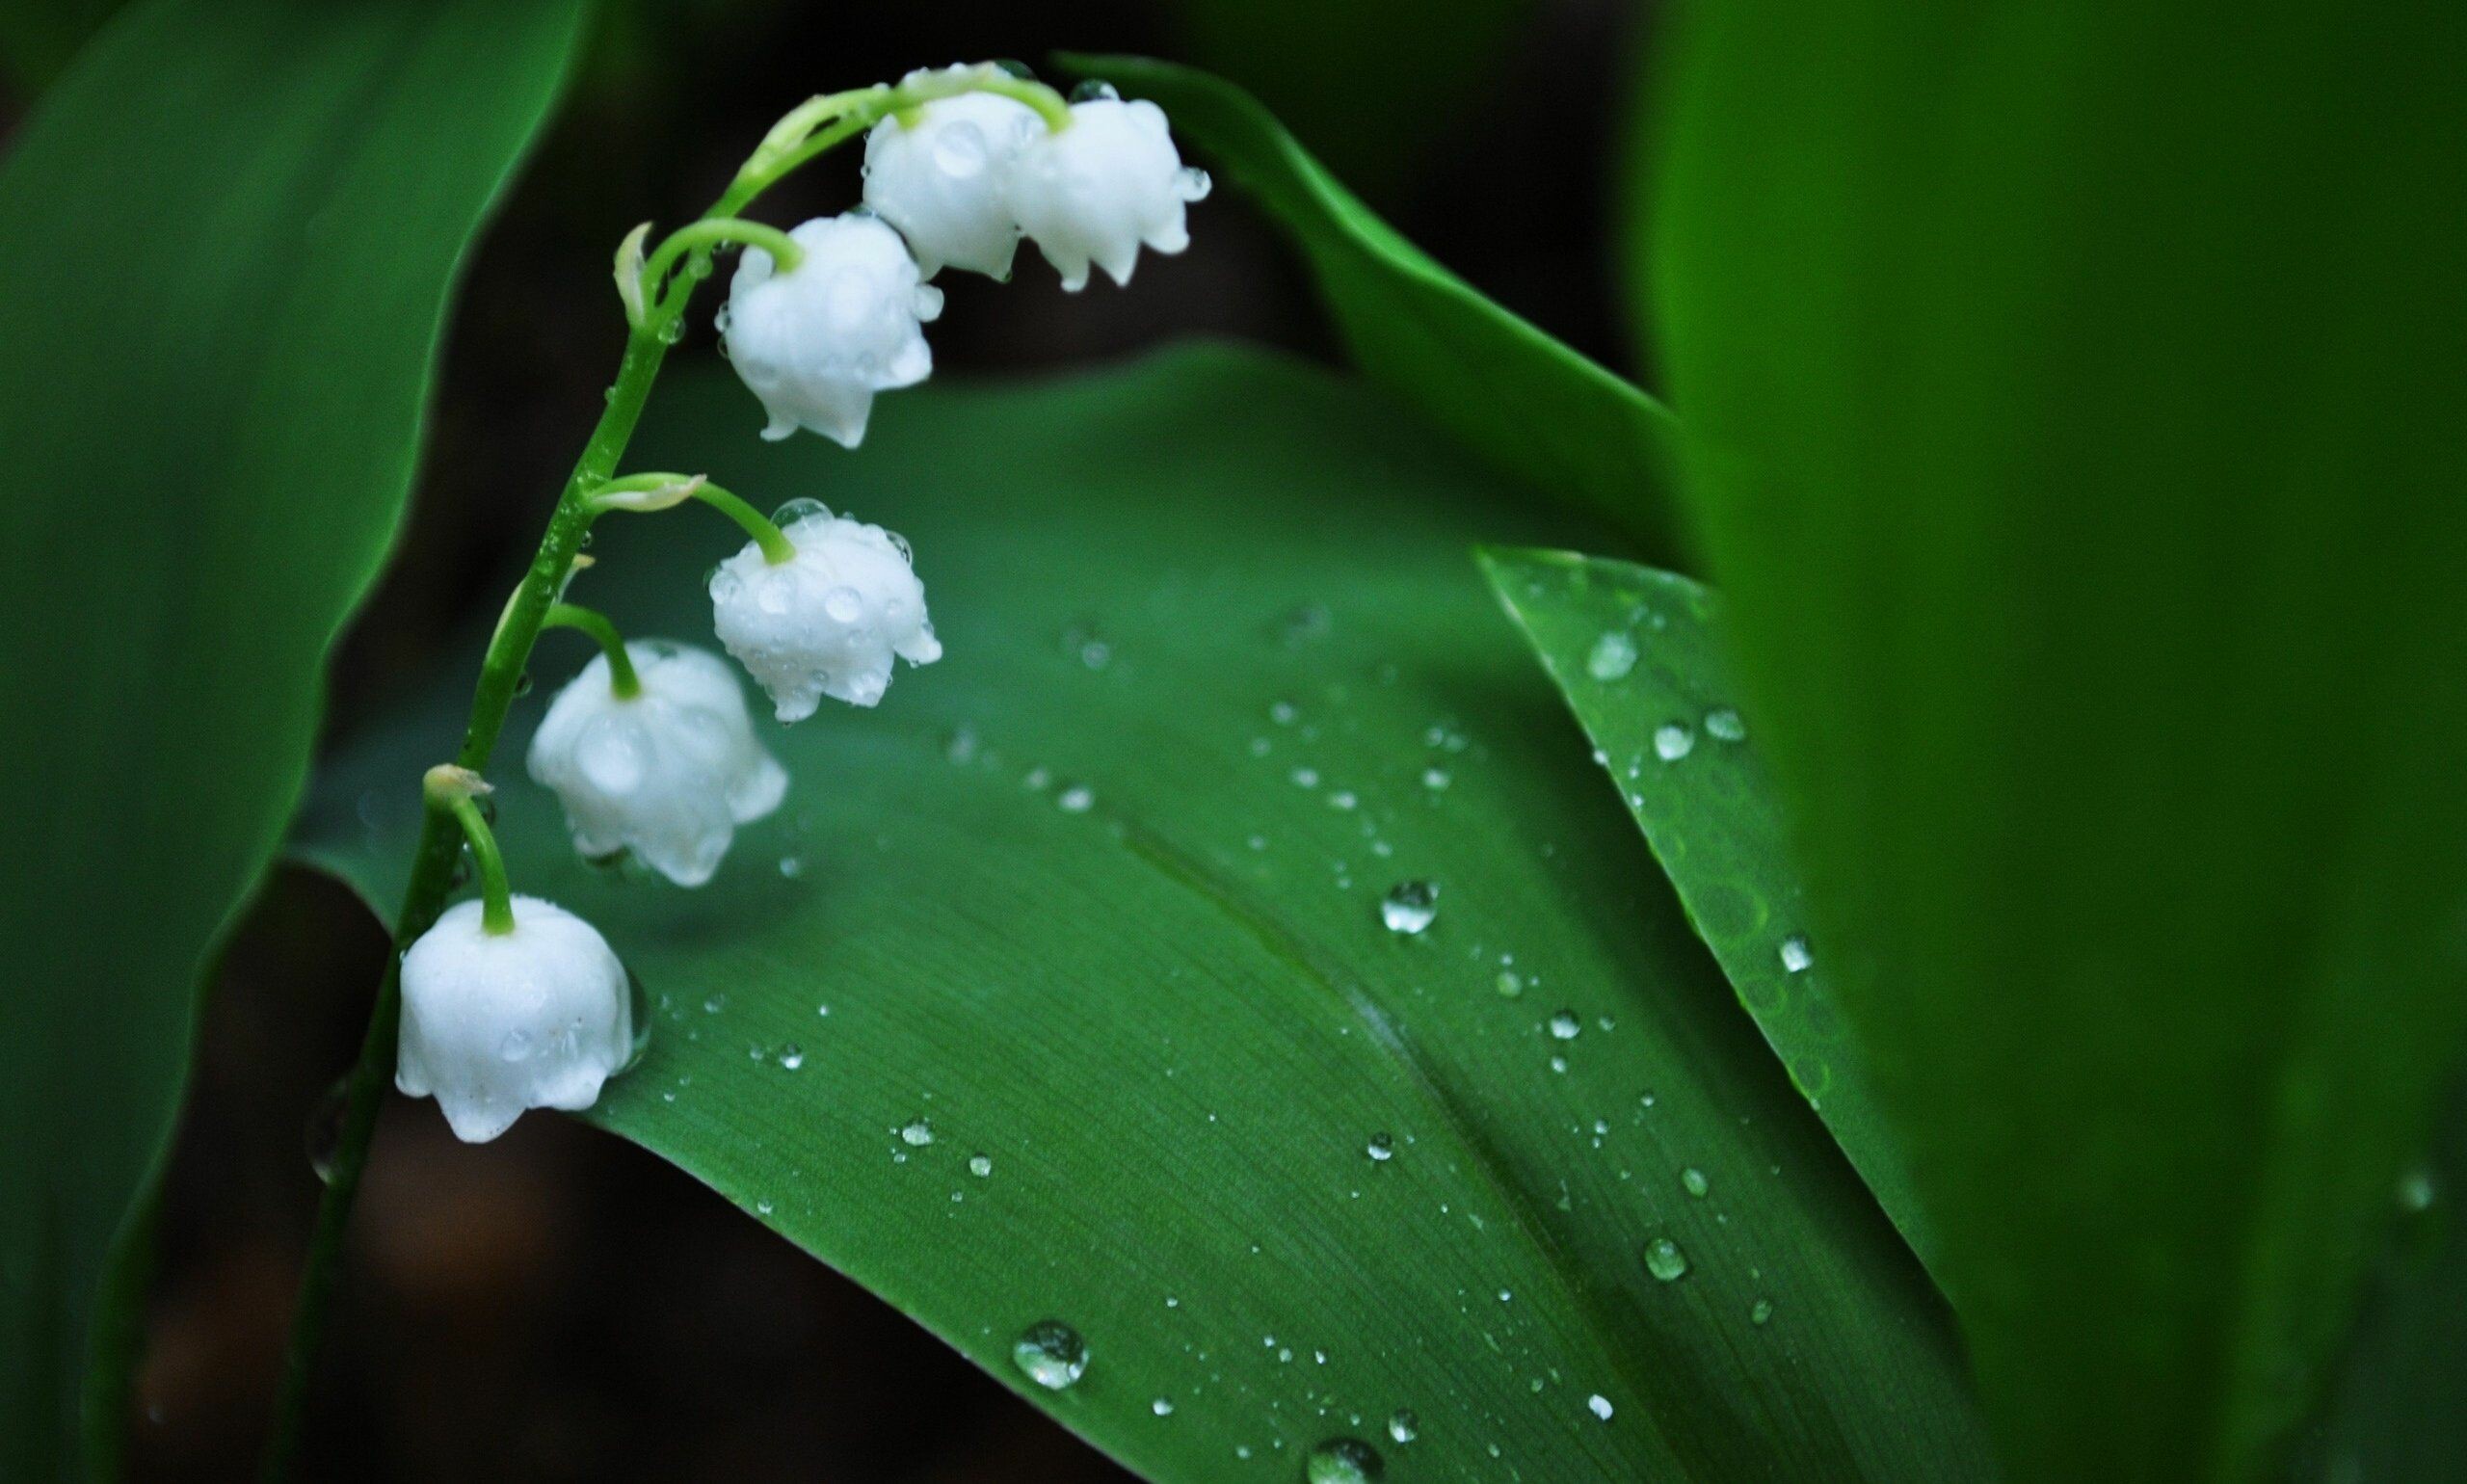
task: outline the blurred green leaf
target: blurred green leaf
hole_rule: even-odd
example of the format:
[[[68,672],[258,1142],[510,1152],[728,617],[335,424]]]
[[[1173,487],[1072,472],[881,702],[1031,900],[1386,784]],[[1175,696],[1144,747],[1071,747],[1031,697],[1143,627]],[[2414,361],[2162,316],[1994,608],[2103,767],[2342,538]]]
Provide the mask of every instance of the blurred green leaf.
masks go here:
[[[1502,77],[1521,33],[1537,8],[1531,0],[1353,0],[1339,6],[1316,0],[1175,0],[1170,8],[1184,40],[1178,53],[1246,87],[1337,172],[1366,187],[1393,181],[1450,135],[1477,131],[1484,110],[1504,105]]]
[[[2029,8],[1744,0],[1695,9],[1666,103],[1655,307],[1690,433],[1692,482],[1759,730],[1803,835],[1817,944],[1903,1141],[2009,1462],[2034,1478],[2251,1478],[2312,1396],[2466,1028],[2467,792],[2457,782],[2467,744],[2467,427],[2455,406],[2466,323],[2467,11],[2200,4]]]
[[[1494,591],[1524,630],[1596,748],[1595,758],[1644,833],[1693,924],[1787,1070],[1923,1260],[1933,1259],[1933,1242],[1857,1047],[1847,1040],[1827,964],[1815,958],[1808,935],[1808,910],[1771,782],[1754,747],[1721,649],[1715,595],[1686,578],[1630,564],[1562,552],[1497,550],[1482,555]]]
[[[857,457],[813,439],[759,444],[757,407],[713,367],[664,389],[644,436],[646,464],[728,471],[738,489],[824,498],[913,536],[948,657],[899,678],[886,703],[772,733],[796,779],[784,812],[748,830],[717,881],[691,893],[598,872],[575,860],[550,795],[501,777],[498,826],[517,885],[582,911],[608,933],[658,1004],[651,1051],[590,1117],[669,1158],[891,1302],[1132,1468],[1155,1479],[1293,1478],[1314,1444],[1351,1434],[1390,1455],[1393,1476],[1976,1478],[1984,1445],[1934,1291],[1741,1014],[1465,556],[1469,541],[1525,539],[1536,521],[1420,423],[1358,386],[1255,353],[1210,348],[1020,390],[929,388],[885,401]],[[338,760],[322,781],[304,847],[379,902],[396,893],[416,822],[415,778],[460,728],[466,665],[423,712]],[[707,641],[710,606],[696,574],[733,543],[722,526],[678,517],[603,526],[579,594],[643,633]],[[1067,1391],[1030,1386],[1012,1358],[1022,1333],[1055,1318],[1085,1338],[1087,1374]],[[1437,886],[1436,917],[1418,937],[1383,925],[1383,894],[1418,879]],[[1419,1418],[1409,1444],[1387,1431],[1400,1408]],[[581,661],[544,655],[544,679]]]
[[[67,66],[82,46],[122,7],[123,0],[12,0],[0,9],[0,71],[22,97],[31,98],[45,90]]]
[[[1060,64],[1074,73],[1105,79],[1127,94],[1154,99],[1168,111],[1178,133],[1200,146],[1293,234],[1313,271],[1356,363],[1513,479],[1605,517],[1649,556],[1669,559],[1676,551],[1673,492],[1676,428],[1667,411],[1636,387],[1493,303],[1393,231],[1340,185],[1253,98],[1234,86],[1193,69],[1132,56],[1064,56]]]
[[[94,1350],[90,1461],[107,1469],[122,1422],[117,1387],[135,1318],[131,1279],[96,1308],[106,1251],[162,1151],[182,1088],[195,988],[216,939],[276,848],[307,769],[326,646],[381,564],[406,496],[443,302],[467,240],[546,108],[576,29],[576,5],[194,3],[141,6],[113,26],[28,123],[0,172],[0,440],[13,481],[0,517],[0,750],[16,779],[9,849],[0,852],[0,1476],[33,1480],[71,1470],[80,1374]]]

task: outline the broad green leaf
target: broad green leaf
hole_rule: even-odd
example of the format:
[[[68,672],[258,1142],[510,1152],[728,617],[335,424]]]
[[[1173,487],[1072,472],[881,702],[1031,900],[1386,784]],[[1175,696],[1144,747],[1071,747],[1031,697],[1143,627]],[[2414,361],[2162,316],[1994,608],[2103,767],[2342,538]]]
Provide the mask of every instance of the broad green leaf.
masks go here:
[[[1419,162],[1475,129],[1484,111],[1505,103],[1505,74],[1517,57],[1519,34],[1539,8],[1530,0],[1354,0],[1334,7],[1317,0],[1175,0],[1170,9],[1183,44],[1176,51],[1209,70],[1239,81],[1327,162],[1375,198]]]
[[[1808,931],[1808,911],[1772,784],[1754,746],[1720,645],[1719,606],[1712,593],[1683,575],[1562,551],[1485,551],[1483,567],[1499,598],[1524,630],[1595,747],[1595,756],[1651,844],[1694,926],[1787,1070],[1923,1260],[1932,1258],[1932,1239],[1856,1046],[1846,1038],[1828,964],[1817,956]]]
[[[193,2],[141,6],[114,24],[26,124],[0,176],[0,439],[11,472],[0,513],[0,750],[17,782],[0,868],[0,1476],[33,1480],[70,1469],[80,1373],[95,1349],[90,1441],[101,1468],[116,1445],[135,1284],[125,1274],[103,1309],[93,1302],[108,1248],[161,1152],[180,1096],[197,982],[221,931],[278,846],[308,767],[326,646],[381,564],[407,492],[443,302],[469,237],[546,108],[576,29],[575,4]]]
[[[2467,426],[2454,408],[2458,346],[2467,342],[2465,11],[2115,4],[2039,11],[1882,0],[1847,7],[1750,0],[1699,8],[1674,67],[1655,234],[1662,328],[1714,574],[1729,602],[1744,691],[1801,835],[1819,948],[1903,1145],[2009,1461],[2029,1477],[2242,1478],[2265,1471],[2289,1421],[2308,1406],[2467,1028],[2459,922],[2467,892]]]
[[[2337,1484],[2448,1484],[2467,1451],[2467,1412],[2456,1401],[2467,1389],[2467,1224],[2459,1217],[2459,1192],[2467,1186],[2467,1085],[2454,1088],[2431,1152],[2403,1173],[2393,1195],[2399,1217],[2370,1277],[2358,1319],[2329,1390],[2323,1416],[2302,1440],[2295,1478]]]
[[[42,92],[66,69],[87,40],[96,33],[121,6],[123,0],[13,0],[0,10],[0,74],[25,97]]]
[[[650,1053],[590,1117],[665,1156],[895,1304],[1134,1469],[1158,1479],[1293,1478],[1315,1444],[1351,1435],[1389,1455],[1393,1476],[1973,1478],[1982,1444],[1934,1292],[1738,1009],[1466,556],[1474,539],[1521,539],[1534,519],[1410,415],[1355,385],[1253,353],[1203,349],[1020,391],[928,388],[884,401],[863,450],[756,440],[759,411],[726,372],[707,367],[664,389],[645,437],[646,464],[724,471],[738,490],[824,498],[911,536],[948,656],[899,677],[884,705],[770,732],[797,780],[783,814],[747,830],[718,880],[692,893],[596,871],[573,859],[552,798],[509,772],[497,822],[517,882],[600,923],[658,1005]],[[422,765],[452,749],[467,665],[433,706],[338,761],[323,782],[305,849],[385,902],[405,869]],[[636,632],[708,642],[700,571],[735,543],[716,522],[674,516],[603,525],[577,598],[605,604]],[[1075,1387],[1043,1391],[1014,1365],[1015,1342],[1048,1318],[1074,1327],[1091,1357]],[[1417,936],[1384,925],[1383,894],[1412,880],[1435,885],[1437,916]],[[570,649],[537,662],[544,683],[580,664]],[[1407,1444],[1387,1431],[1400,1408],[1418,1418]]]
[[[1349,352],[1361,369],[1463,440],[1502,474],[1607,517],[1649,557],[1669,558],[1677,548],[1673,491],[1676,429],[1668,411],[1636,387],[1482,296],[1390,227],[1335,179],[1252,96],[1225,82],[1188,67],[1130,56],[1066,56],[1064,66],[1162,105],[1179,135],[1200,147],[1291,232],[1313,271]]]

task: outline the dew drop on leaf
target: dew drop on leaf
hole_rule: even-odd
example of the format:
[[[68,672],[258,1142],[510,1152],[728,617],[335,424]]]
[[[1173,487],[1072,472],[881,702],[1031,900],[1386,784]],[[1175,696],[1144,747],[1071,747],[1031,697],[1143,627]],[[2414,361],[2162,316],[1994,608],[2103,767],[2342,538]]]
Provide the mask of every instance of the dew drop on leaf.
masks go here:
[[[1085,1342],[1074,1329],[1060,1320],[1048,1319],[1030,1326],[1014,1344],[1013,1358],[1020,1370],[1039,1386],[1055,1391],[1067,1389],[1082,1377],[1089,1359]]]
[[[1665,762],[1676,761],[1684,757],[1691,752],[1695,741],[1694,729],[1683,724],[1673,723],[1657,728],[1653,737],[1653,744],[1657,756]]]
[[[1384,1458],[1368,1444],[1353,1438],[1336,1438],[1323,1442],[1313,1448],[1306,1461],[1306,1477],[1310,1484],[1371,1484],[1384,1476]]]
[[[1688,1261],[1684,1252],[1675,1241],[1667,1237],[1660,1237],[1653,1240],[1645,1249],[1645,1260],[1648,1270],[1655,1279],[1666,1283],[1673,1282],[1684,1275],[1688,1269]]]
[[[1396,1444],[1403,1444],[1413,1443],[1419,1435],[1419,1419],[1415,1412],[1408,1408],[1400,1408],[1391,1415],[1387,1424],[1388,1433]]]
[[[1426,930],[1435,918],[1439,888],[1434,882],[1416,880],[1399,883],[1391,888],[1380,903],[1381,919],[1392,932],[1406,936],[1417,936]]]
[[[919,1118],[905,1125],[898,1131],[903,1142],[912,1147],[925,1147],[934,1143],[935,1135],[929,1121]]]
[[[1786,971],[1792,974],[1804,972],[1812,966],[1813,958],[1809,941],[1804,934],[1792,934],[1783,940],[1779,948],[1780,961]]]
[[[1393,1142],[1392,1136],[1384,1131],[1370,1135],[1366,1147],[1366,1155],[1375,1162],[1385,1162],[1393,1157]]]
[[[1586,671],[1596,680],[1607,682],[1622,679],[1632,671],[1638,656],[1634,640],[1628,633],[1613,630],[1603,633],[1587,652]]]

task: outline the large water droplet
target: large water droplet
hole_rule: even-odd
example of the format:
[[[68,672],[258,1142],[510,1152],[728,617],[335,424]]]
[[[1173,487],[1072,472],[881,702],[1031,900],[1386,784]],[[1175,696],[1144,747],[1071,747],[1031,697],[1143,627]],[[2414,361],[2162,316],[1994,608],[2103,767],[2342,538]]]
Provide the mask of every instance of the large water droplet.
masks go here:
[[[774,524],[783,529],[809,518],[831,517],[828,506],[818,499],[801,497],[784,502],[774,511],[771,517]]]
[[[1691,752],[1695,742],[1695,733],[1691,728],[1683,724],[1671,723],[1658,728],[1654,733],[1653,743],[1656,755],[1665,762],[1676,761],[1686,756]]]
[[[1321,1443],[1312,1449],[1306,1460],[1306,1477],[1310,1484],[1369,1484],[1384,1477],[1385,1461],[1372,1445],[1358,1439],[1335,1438]]]
[[[981,1179],[990,1177],[994,1168],[994,1163],[990,1156],[982,1153],[971,1155],[968,1162],[968,1167],[971,1175]]]
[[[1594,1416],[1605,1421],[1610,1420],[1614,1414],[1613,1404],[1605,1397],[1599,1393],[1592,1393],[1587,1399],[1587,1408]]]
[[[1664,1283],[1673,1282],[1684,1275],[1688,1269],[1688,1261],[1684,1252],[1674,1240],[1660,1236],[1649,1243],[1645,1251],[1645,1262],[1648,1270],[1654,1278]]]
[[[1377,1162],[1386,1162],[1393,1157],[1393,1141],[1392,1136],[1384,1131],[1370,1135],[1365,1150],[1369,1158]]]
[[[1400,1444],[1410,1444],[1419,1437],[1419,1418],[1415,1412],[1408,1408],[1399,1408],[1388,1419],[1387,1430],[1393,1441]]]
[[[830,587],[823,596],[824,613],[835,622],[844,624],[854,623],[863,616],[864,607],[862,596],[852,587],[843,584]]]
[[[1561,1041],[1572,1041],[1580,1034],[1582,1027],[1580,1019],[1571,1010],[1563,1010],[1552,1015],[1548,1022],[1548,1031],[1552,1038]]]
[[[1427,929],[1435,918],[1439,885],[1428,881],[1413,880],[1397,884],[1387,892],[1380,905],[1381,919],[1391,931],[1405,936],[1419,935]]]
[[[1621,631],[1604,632],[1590,649],[1586,661],[1587,673],[1596,680],[1607,682],[1623,678],[1632,671],[1639,655],[1632,636]]]
[[[1030,1326],[1014,1344],[1013,1358],[1020,1370],[1039,1386],[1057,1391],[1067,1389],[1082,1377],[1088,1362],[1087,1346],[1077,1332],[1063,1321],[1048,1319]]]

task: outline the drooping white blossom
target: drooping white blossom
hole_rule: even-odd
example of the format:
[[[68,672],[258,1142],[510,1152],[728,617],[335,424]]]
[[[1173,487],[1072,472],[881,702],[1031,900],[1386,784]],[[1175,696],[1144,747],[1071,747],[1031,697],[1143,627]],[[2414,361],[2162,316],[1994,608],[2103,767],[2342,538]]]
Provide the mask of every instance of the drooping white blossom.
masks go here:
[[[529,1108],[586,1109],[631,1054],[633,1029],[627,972],[600,934],[582,919],[538,897],[514,896],[514,930],[500,935],[485,931],[481,901],[464,901],[449,909],[406,952],[401,967],[402,1012],[396,1083],[411,1097],[434,1096],[458,1138],[475,1144],[496,1138]]]
[[[808,501],[809,512],[782,521],[782,532],[797,549],[792,561],[769,564],[758,544],[751,543],[714,570],[710,583],[716,631],[723,644],[773,699],[780,722],[794,722],[812,714],[824,695],[862,706],[877,704],[890,682],[894,656],[921,666],[942,656],[906,543],[879,526],[834,515]]]
[[[896,116],[881,120],[867,136],[864,163],[864,202],[904,236],[928,279],[946,265],[1001,278],[1008,278],[1021,232],[1007,199],[1010,168],[1022,144],[1045,127],[1035,110],[1010,97],[981,91],[935,99],[913,111],[913,121]]]
[[[756,740],[738,678],[718,654],[657,641],[634,641],[624,647],[640,682],[638,695],[617,695],[606,654],[597,655],[551,702],[528,751],[527,767],[534,780],[554,790],[563,806],[576,849],[590,858],[627,850],[680,887],[698,887],[708,881],[730,846],[736,827],[762,818],[778,808],[788,782],[786,771]]]
[[[862,438],[875,392],[921,383],[931,371],[932,358],[920,328],[942,312],[942,292],[922,282],[917,265],[897,231],[866,212],[803,222],[788,234],[805,253],[793,271],[779,271],[770,252],[751,246],[744,251],[718,323],[729,359],[770,416],[762,437],[783,439],[803,426],[853,449]]]
[[[1205,172],[1182,166],[1162,109],[1146,100],[1128,102],[1107,95],[1073,103],[1067,128],[1031,131],[1007,172],[1012,217],[1060,273],[1064,289],[1076,291],[1086,284],[1092,261],[1121,285],[1130,278],[1141,246],[1174,254],[1187,248],[1186,204],[1206,197],[1210,183]]]

